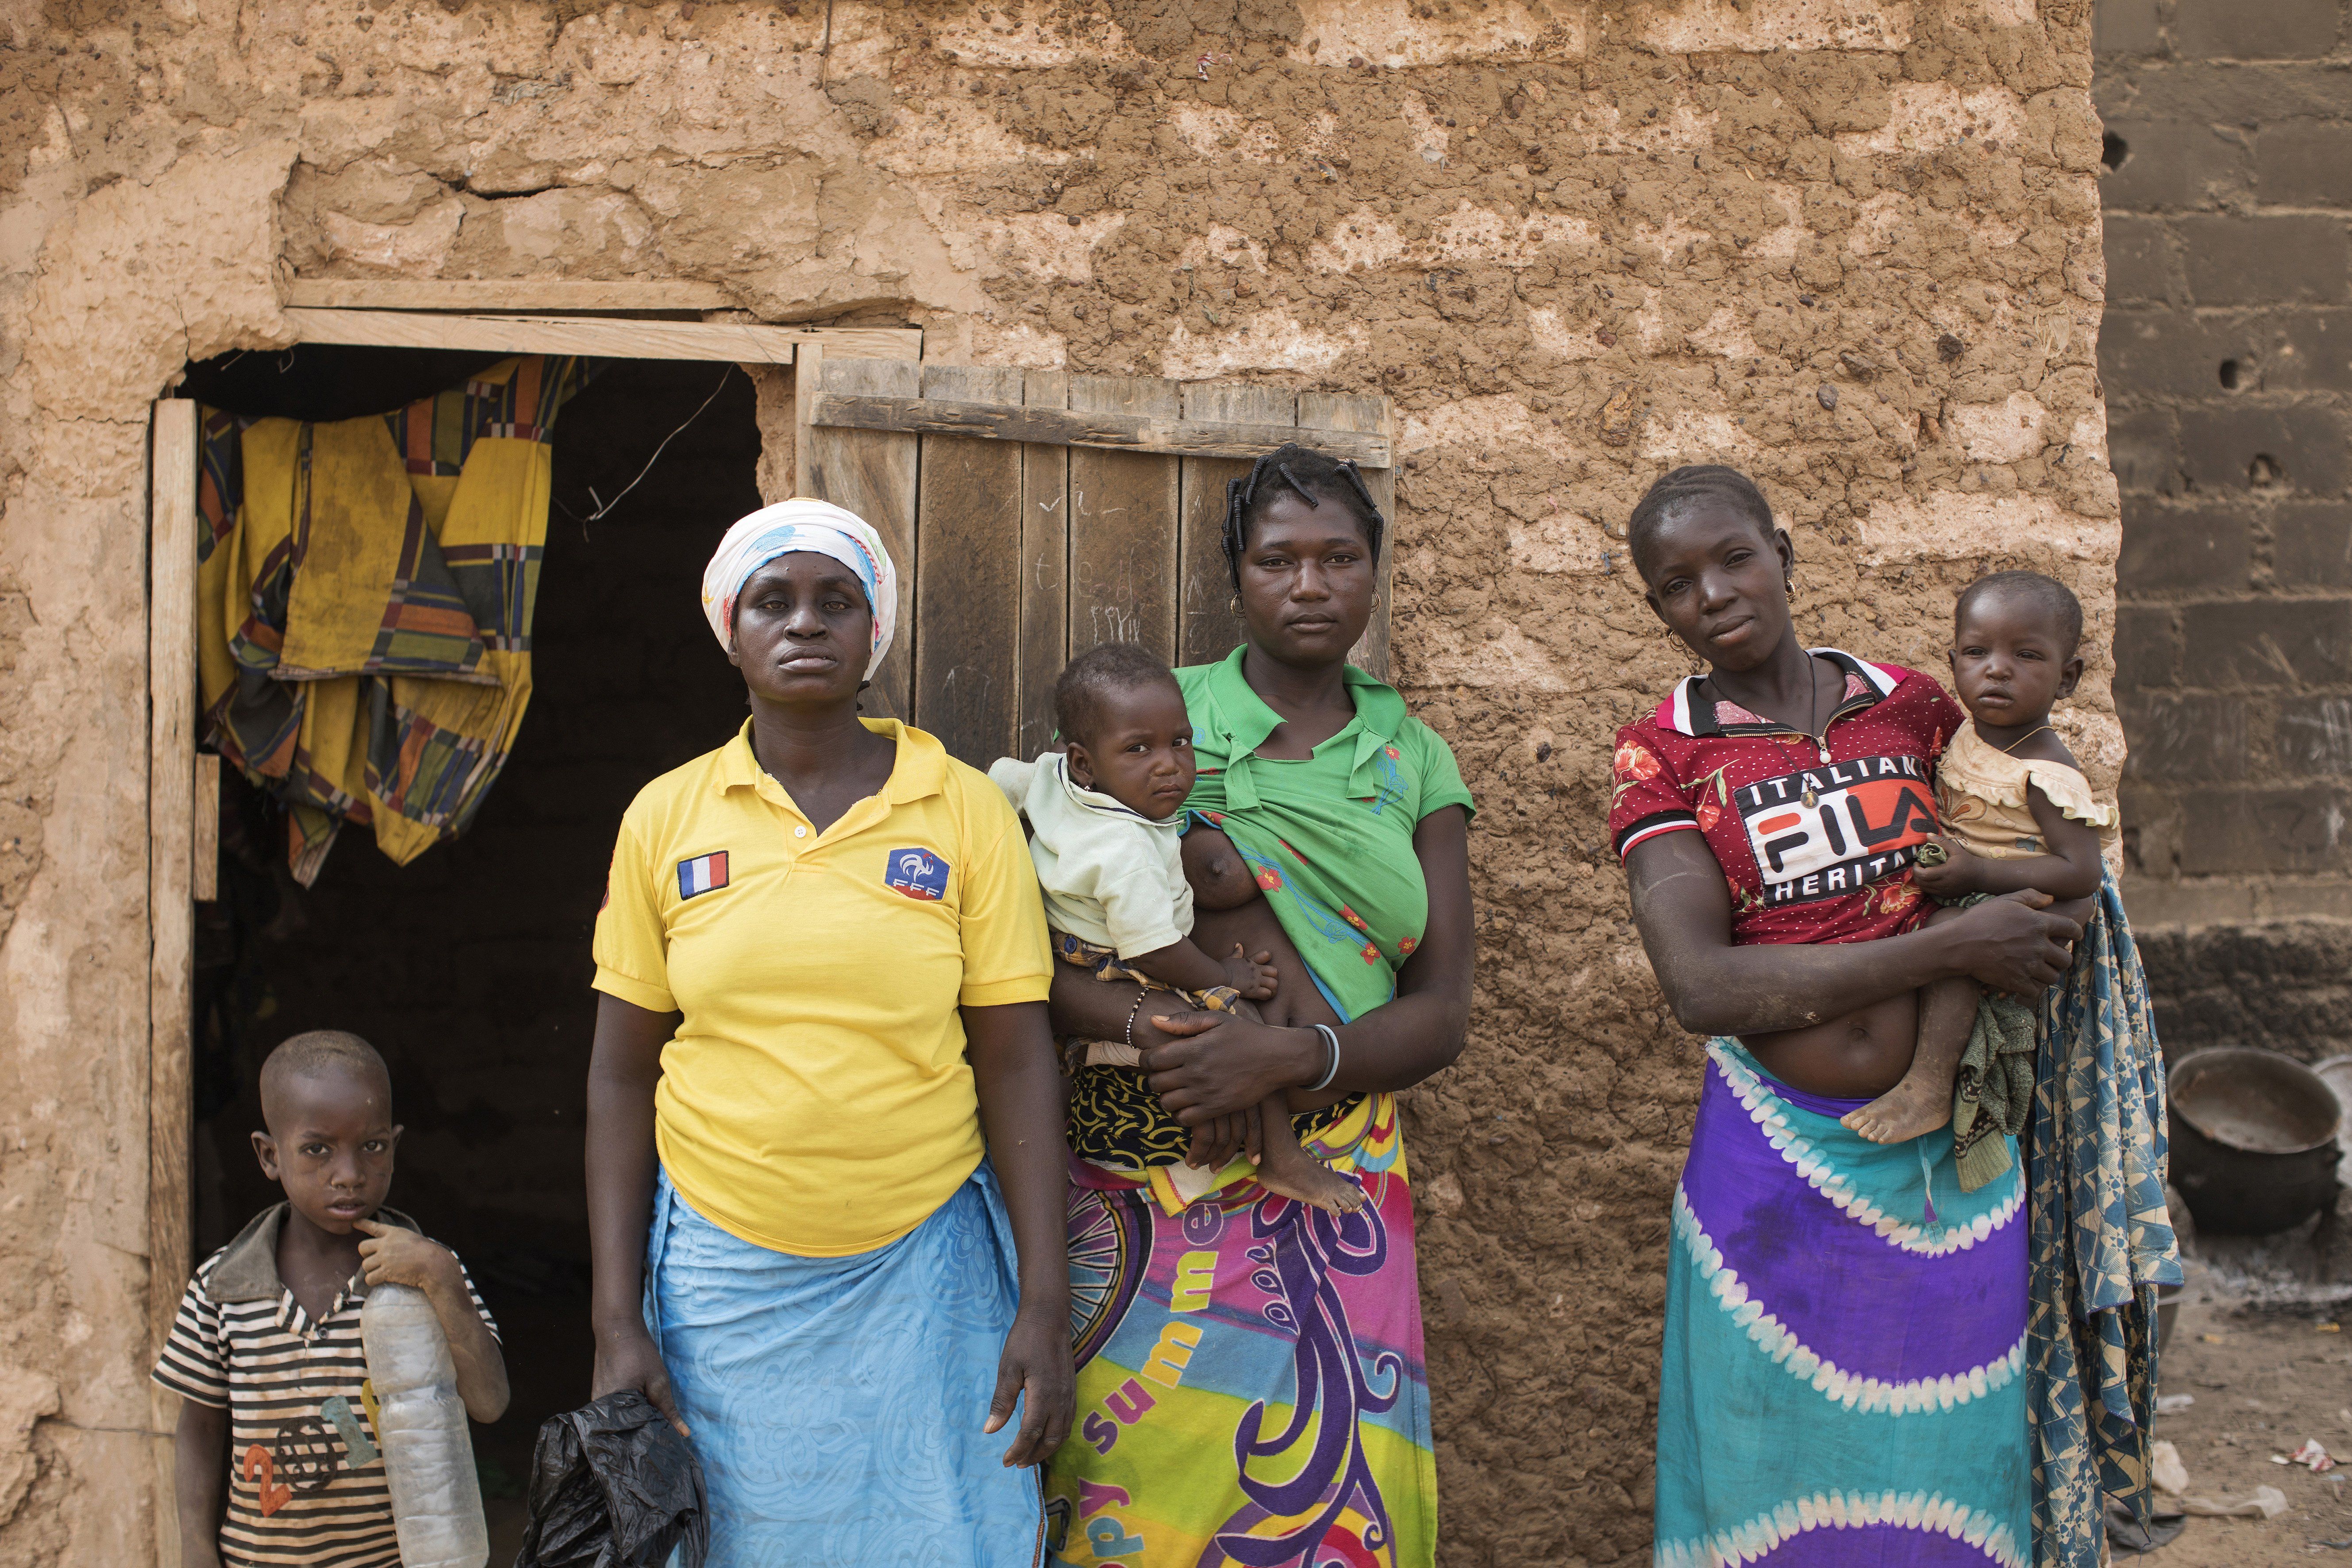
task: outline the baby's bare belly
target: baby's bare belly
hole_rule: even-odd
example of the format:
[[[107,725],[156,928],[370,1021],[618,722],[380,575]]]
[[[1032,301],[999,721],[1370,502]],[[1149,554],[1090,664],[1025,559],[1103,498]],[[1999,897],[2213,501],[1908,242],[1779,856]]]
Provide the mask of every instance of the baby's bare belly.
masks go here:
[[[1837,1018],[1796,1029],[1743,1037],[1743,1042],[1771,1077],[1798,1089],[1826,1098],[1872,1099],[1894,1088],[1909,1068],[1916,1049],[1917,1028],[1917,993],[1907,992]]]
[[[1278,976],[1276,996],[1256,1004],[1265,1023],[1279,1026],[1303,1026],[1319,1023],[1335,1026],[1342,1021],[1325,999],[1268,903],[1261,897],[1229,910],[1196,910],[1192,940],[1202,952],[1222,960],[1238,942],[1250,956],[1266,951]]]

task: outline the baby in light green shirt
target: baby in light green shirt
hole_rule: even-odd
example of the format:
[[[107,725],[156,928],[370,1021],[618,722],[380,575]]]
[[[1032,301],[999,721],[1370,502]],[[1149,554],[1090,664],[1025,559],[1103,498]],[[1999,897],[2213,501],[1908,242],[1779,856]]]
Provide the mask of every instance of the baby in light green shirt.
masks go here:
[[[1184,874],[1182,805],[1196,779],[1190,720],[1181,689],[1167,667],[1133,644],[1099,646],[1072,661],[1055,687],[1056,726],[1067,750],[1029,762],[1001,758],[988,773],[1028,822],[1032,854],[1059,957],[1092,968],[1099,981],[1140,981],[1147,988],[1181,992],[1197,1007],[1257,1016],[1248,1001],[1270,999],[1278,986],[1276,968],[1249,959],[1239,945],[1220,960],[1191,942],[1195,891]],[[1361,1189],[1307,1155],[1298,1142],[1283,1097],[1277,1093],[1258,1109],[1263,1138],[1256,1178],[1266,1189],[1336,1212],[1352,1212],[1365,1203]],[[1087,1043],[1087,1065],[1138,1069],[1140,1054],[1129,1041]]]

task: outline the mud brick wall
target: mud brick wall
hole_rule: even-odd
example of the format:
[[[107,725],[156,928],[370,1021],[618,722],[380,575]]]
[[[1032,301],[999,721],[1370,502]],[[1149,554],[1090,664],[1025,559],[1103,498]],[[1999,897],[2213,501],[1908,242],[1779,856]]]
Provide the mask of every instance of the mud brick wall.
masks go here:
[[[2117,574],[2117,702],[2131,748],[2124,785],[2132,909],[2142,921],[2204,923],[2352,912],[2352,37],[2342,0],[2102,0],[2095,14],[2095,96],[2105,122],[2102,188],[2109,281],[2099,354],[2125,528]]]
[[[585,5],[571,0],[0,0],[0,1564],[152,1563],[167,1535],[168,1449],[145,1392],[148,1261],[146,827],[145,642],[143,488],[147,405],[192,359],[284,347],[283,277],[676,278],[716,284],[761,319],[921,326],[929,358],[1387,394],[1399,411],[1395,668],[1411,705],[1453,742],[1482,807],[1472,840],[1481,973],[1468,1051],[1407,1105],[1448,1566],[1630,1564],[1648,1559],[1651,1435],[1669,1194],[1690,1127],[1700,1054],[1667,1018],[1630,921],[1604,825],[1612,733],[1685,671],[1625,567],[1623,518],[1646,484],[1676,462],[1727,460],[1755,472],[1797,538],[1802,635],[1910,667],[1940,668],[1953,591],[1984,570],[2029,565],[2061,574],[2085,600],[2092,670],[2060,721],[2096,781],[2113,782],[2123,749],[2109,700],[2117,522],[2095,351],[2103,294],[2089,0],[776,0]]]

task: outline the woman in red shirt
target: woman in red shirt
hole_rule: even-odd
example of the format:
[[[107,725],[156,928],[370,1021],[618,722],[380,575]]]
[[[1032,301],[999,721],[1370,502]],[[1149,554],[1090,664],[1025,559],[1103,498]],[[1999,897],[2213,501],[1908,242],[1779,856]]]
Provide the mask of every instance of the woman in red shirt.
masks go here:
[[[1629,523],[1630,547],[1654,611],[1709,668],[1617,737],[1611,828],[1626,868],[1634,918],[1663,991],[1683,1026],[1714,1037],[1690,1153],[1675,1195],[1662,1377],[1655,1531],[1659,1563],[1706,1563],[1772,1552],[1775,1563],[2026,1563],[2032,1557],[2029,1427],[2024,1382],[2027,1263],[2021,1172],[1961,1193],[1946,1128],[1892,1146],[1867,1142],[1839,1121],[1901,1079],[1915,1047],[1918,987],[1960,974],[2009,992],[2036,994],[2063,973],[2078,926],[2038,910],[2039,894],[1990,900],[1932,929],[1909,871],[1917,846],[1935,834],[1934,763],[1963,715],[1930,677],[1798,643],[1790,614],[1793,549],[1752,481],[1727,468],[1682,468],[1654,485]]]

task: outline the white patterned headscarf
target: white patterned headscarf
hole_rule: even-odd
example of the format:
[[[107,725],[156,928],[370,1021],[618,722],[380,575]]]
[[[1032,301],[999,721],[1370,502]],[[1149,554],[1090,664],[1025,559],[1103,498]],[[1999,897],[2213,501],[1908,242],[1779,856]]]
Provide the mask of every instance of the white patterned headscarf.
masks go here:
[[[819,553],[841,562],[856,574],[872,609],[872,651],[865,674],[869,679],[887,654],[896,632],[897,572],[877,531],[852,512],[835,505],[811,498],[795,498],[751,513],[730,528],[707,566],[702,583],[702,605],[708,622],[723,647],[732,650],[735,611],[741,587],[756,571],[779,556],[798,551]]]

